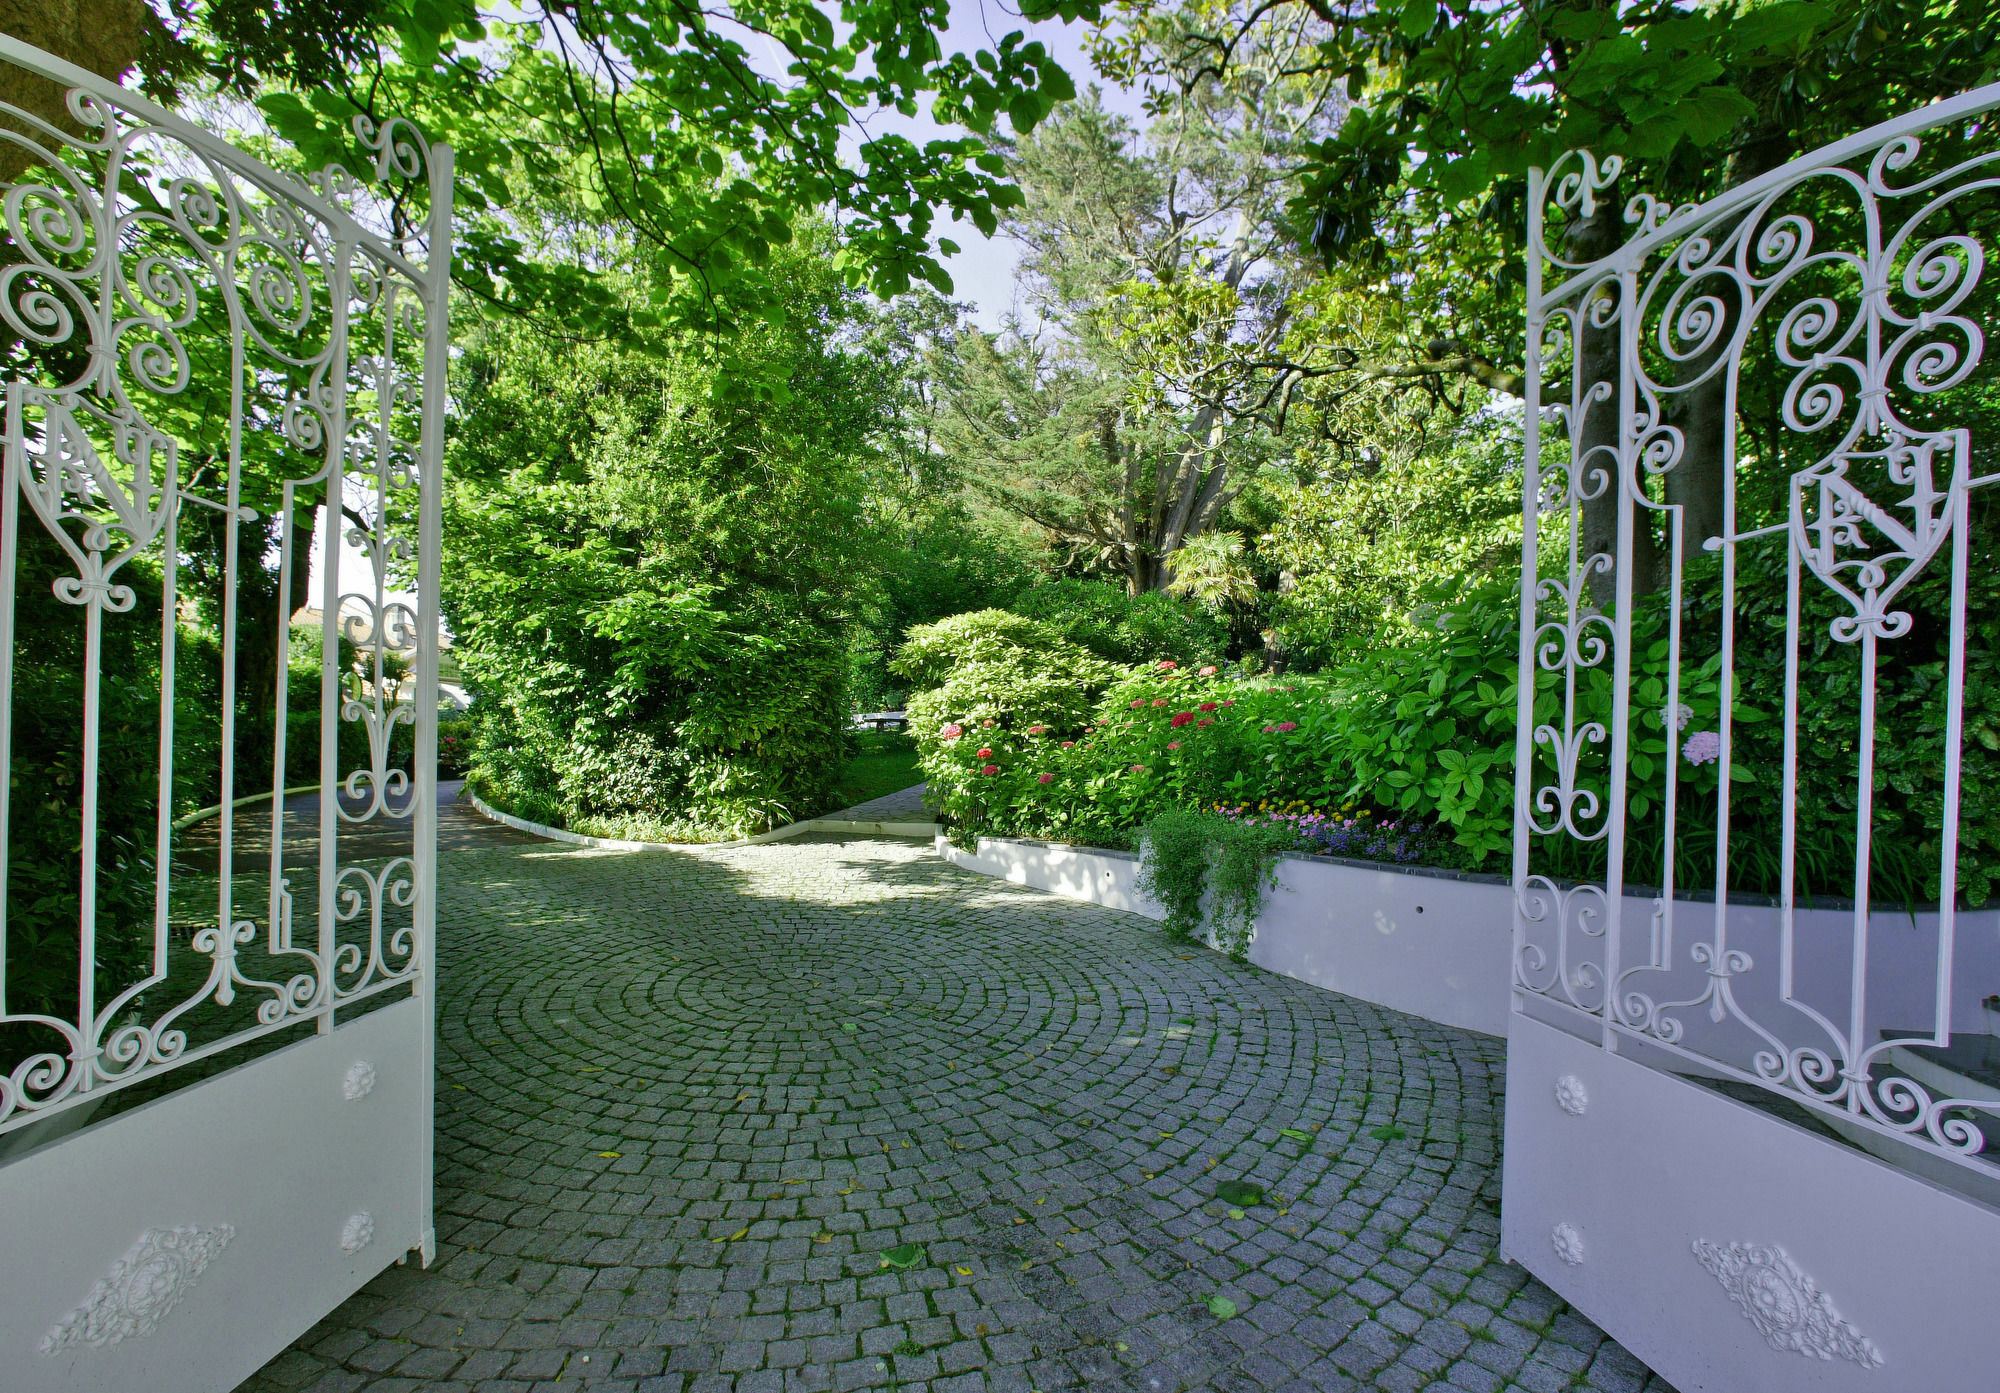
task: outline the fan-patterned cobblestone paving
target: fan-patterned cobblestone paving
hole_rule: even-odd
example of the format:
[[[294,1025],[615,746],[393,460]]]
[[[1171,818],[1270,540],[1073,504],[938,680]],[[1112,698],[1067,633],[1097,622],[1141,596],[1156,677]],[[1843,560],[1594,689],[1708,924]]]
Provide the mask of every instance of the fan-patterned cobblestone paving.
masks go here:
[[[911,842],[814,839],[701,854],[596,852],[532,842],[443,855],[437,1178],[439,1259],[431,1270],[390,1269],[246,1383],[240,1393],[508,1393],[572,1387],[622,1393],[781,1393],[802,1390],[1497,1390],[1671,1393],[1635,1359],[1497,1252],[1502,1045],[1169,944],[1145,921],[959,872]],[[1224,1178],[1261,1185],[1265,1202],[1233,1207],[1214,1196]],[[915,1244],[912,1267],[884,1267],[884,1251]]]

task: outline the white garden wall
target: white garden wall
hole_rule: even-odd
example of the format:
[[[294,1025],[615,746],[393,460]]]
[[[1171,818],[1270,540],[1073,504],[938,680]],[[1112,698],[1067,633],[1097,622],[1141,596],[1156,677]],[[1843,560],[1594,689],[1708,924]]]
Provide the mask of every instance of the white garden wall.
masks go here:
[[[1280,858],[1276,885],[1268,892],[1248,952],[1249,961],[1267,970],[1442,1023],[1505,1036],[1511,986],[1512,891],[1505,879],[1299,855]],[[1136,888],[1138,858],[1132,853],[1019,839],[979,838],[976,853],[966,853],[939,836],[937,852],[963,869],[1158,920],[1165,912]],[[1872,916],[1870,1023],[1889,1029],[1930,1029],[1934,977],[1925,965],[1937,952],[1936,913],[1901,914],[1878,908]],[[1981,999],[2000,990],[2000,908],[1958,915],[1953,1026],[1962,1032],[1987,1029]],[[1776,961],[1779,945],[1779,911],[1768,905],[1731,904],[1728,939],[1758,961]],[[1685,946],[1712,935],[1713,908],[1681,900],[1673,906],[1676,973],[1663,975],[1659,986],[1691,987],[1698,971]],[[1827,1012],[1845,1014],[1844,983],[1826,976],[1827,955],[1802,955],[1798,997]],[[1796,911],[1795,939],[1802,942],[1848,941],[1854,919],[1849,909],[1817,908]],[[1657,913],[1652,897],[1627,896],[1624,913],[1643,925]],[[1699,1010],[1682,1013],[1689,1037],[1723,1031]],[[1663,1001],[1681,993],[1656,990]]]
[[[1248,953],[1249,961],[1272,972],[1451,1025],[1504,1036],[1509,1008],[1511,891],[1500,879],[1288,855],[1279,861],[1276,884],[1267,894]],[[968,854],[939,837],[938,853],[963,868],[1072,898],[1162,919],[1164,910],[1136,889],[1138,858],[1130,853],[1023,840],[979,838],[977,854]]]

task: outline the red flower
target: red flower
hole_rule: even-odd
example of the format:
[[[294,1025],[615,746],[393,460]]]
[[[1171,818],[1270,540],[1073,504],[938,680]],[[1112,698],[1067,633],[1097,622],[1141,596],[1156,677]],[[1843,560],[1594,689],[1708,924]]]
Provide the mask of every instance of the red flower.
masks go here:
[[[1076,742],[1072,741],[1063,741],[1061,744],[1061,748],[1067,749],[1073,747]]]
[[[1136,699],[1130,703],[1131,709],[1137,709],[1142,708],[1145,704],[1144,699]]]
[[[1266,734],[1273,733],[1277,728],[1273,725],[1267,725],[1261,728],[1261,732]]]
[[[1178,667],[1177,662],[1170,660],[1163,660],[1158,663],[1158,668],[1163,671],[1170,671]]]
[[[1038,782],[1045,785],[1053,781],[1055,775],[1052,773],[1043,773],[1038,776]]]
[[[976,757],[982,760],[990,759],[993,754],[992,748],[980,748],[976,753]]]
[[[1234,699],[1228,699],[1219,703],[1220,706],[1225,707],[1233,706],[1235,703]]]
[[[1277,724],[1274,729],[1279,733],[1287,733],[1297,729],[1297,723],[1288,721]]]
[[[1030,735],[1039,735],[1046,732],[1047,727],[1043,725],[1036,725],[1028,728],[1026,733]]]
[[[1219,708],[1216,702],[1207,702],[1201,703],[1198,709],[1203,712],[1212,712]]]
[[[996,775],[1000,772],[999,766],[991,764],[983,766],[982,774],[988,776]]]
[[[1177,741],[1173,741],[1168,744],[1166,748],[1170,750],[1178,750],[1181,746],[1181,742]]]
[[[1173,716],[1170,722],[1170,727],[1177,729],[1191,722],[1196,719],[1193,712],[1181,712]]]
[[[1166,698],[1162,697],[1153,699],[1151,705],[1156,708],[1166,706],[1168,703]]]
[[[1217,668],[1213,665],[1201,667],[1198,675],[1205,677],[1212,676],[1217,672]]]
[[[955,740],[963,734],[963,728],[956,723],[948,723],[943,729],[942,733],[944,740]]]
[[[1137,773],[1146,772],[1147,766],[1143,764],[1133,764],[1130,768],[1130,772]]]
[[[1198,728],[1208,725],[1213,723],[1214,718],[1208,717],[1200,720],[1196,723]]]
[[[981,727],[990,729],[994,727],[995,721],[989,718],[981,721]]]

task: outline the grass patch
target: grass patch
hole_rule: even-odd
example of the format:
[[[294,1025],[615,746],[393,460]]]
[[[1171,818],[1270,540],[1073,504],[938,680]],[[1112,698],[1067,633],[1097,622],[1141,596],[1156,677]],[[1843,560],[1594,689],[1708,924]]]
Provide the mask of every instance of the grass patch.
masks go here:
[[[870,732],[857,733],[854,740],[855,752],[843,767],[834,789],[832,807],[837,810],[896,792],[923,781],[914,742],[906,732]]]

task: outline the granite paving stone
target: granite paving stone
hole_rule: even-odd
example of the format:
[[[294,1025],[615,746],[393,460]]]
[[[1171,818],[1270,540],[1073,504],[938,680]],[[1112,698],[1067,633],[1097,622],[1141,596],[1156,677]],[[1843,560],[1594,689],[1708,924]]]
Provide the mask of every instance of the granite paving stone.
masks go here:
[[[914,840],[817,838],[700,852],[607,852],[495,834],[457,806],[440,858],[436,1254],[430,1266],[390,1267],[241,1386],[237,1393],[586,1390],[594,1393],[820,1393],[824,1390],[1491,1390],[1673,1393],[1658,1377],[1497,1251],[1504,1046],[1169,942],[1146,920],[957,871]],[[1266,1198],[1233,1214],[1214,1192],[1220,1179],[1254,1181]]]

